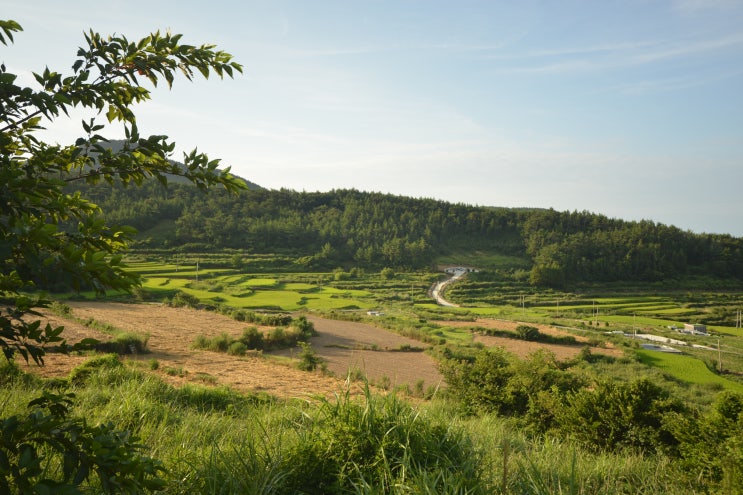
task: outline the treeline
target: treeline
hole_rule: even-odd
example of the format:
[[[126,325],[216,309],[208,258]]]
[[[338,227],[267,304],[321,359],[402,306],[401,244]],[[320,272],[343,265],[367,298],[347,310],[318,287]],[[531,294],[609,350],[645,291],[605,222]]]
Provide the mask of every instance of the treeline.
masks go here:
[[[534,285],[558,287],[580,281],[653,281],[696,275],[743,279],[743,239],[727,235],[698,234],[649,221],[629,222],[587,212],[560,212],[552,210],[479,207],[430,199],[420,199],[353,190],[336,190],[328,192],[300,192],[289,190],[250,189],[237,196],[211,191],[208,195],[189,185],[174,183],[165,188],[153,182],[137,189],[106,185],[84,186],[83,194],[102,207],[110,223],[129,225],[139,229],[142,245],[154,248],[175,248],[193,251],[232,248],[254,253],[279,253],[294,256],[300,265],[309,269],[328,269],[350,265],[374,267],[427,268],[441,255],[464,250],[489,252],[521,257],[531,262],[530,280]]]

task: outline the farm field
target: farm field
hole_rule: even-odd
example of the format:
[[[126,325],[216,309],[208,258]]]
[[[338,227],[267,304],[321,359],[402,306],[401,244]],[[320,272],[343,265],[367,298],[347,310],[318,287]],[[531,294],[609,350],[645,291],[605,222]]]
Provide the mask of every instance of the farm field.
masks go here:
[[[560,360],[566,360],[577,356],[583,347],[589,345],[589,338],[576,336],[577,345],[565,345],[526,341],[503,337],[475,334],[474,341],[481,343],[488,347],[498,346],[506,349],[521,358],[525,358],[530,354],[541,349],[552,352]],[[520,323],[515,321],[482,318],[473,322],[451,321],[443,321],[437,322],[442,325],[460,328],[480,328],[505,330],[513,332]],[[605,347],[591,347],[591,352],[616,357],[620,357],[625,353],[609,342]],[[532,324],[543,334],[560,337],[570,335],[569,333],[549,325],[539,324]]]
[[[682,351],[701,368],[715,368],[719,353],[692,346],[718,347],[729,375],[719,379],[736,384],[734,375],[743,371],[743,331],[727,325],[709,325],[710,336],[683,336],[668,328],[688,322],[728,314],[742,301],[740,294],[702,294],[686,293],[648,294],[578,294],[554,292],[527,293],[523,287],[485,288],[481,283],[473,293],[468,279],[456,283],[451,291],[462,307],[444,309],[433,302],[427,292],[434,280],[443,275],[432,273],[397,273],[388,280],[375,273],[354,274],[340,270],[329,273],[276,272],[244,273],[216,255],[210,255],[209,263],[181,260],[178,264],[140,260],[131,262],[130,267],[142,275],[147,300],[164,300],[182,292],[196,298],[202,306],[240,309],[325,314],[331,317],[315,323],[322,335],[311,342],[315,350],[326,362],[327,369],[340,378],[350,372],[394,385],[416,383],[422,379],[428,386],[437,384],[441,379],[431,358],[421,352],[379,352],[383,348],[403,345],[424,348],[440,340],[463,346],[479,345],[503,347],[521,358],[540,348],[548,349],[560,359],[573,358],[583,346],[528,342],[505,336],[485,336],[471,330],[472,325],[512,330],[517,321],[536,326],[547,335],[560,327],[568,328],[579,345],[592,341],[591,352],[617,357],[639,343],[625,341],[620,350],[621,338],[609,334],[649,333],[660,337],[687,341]],[[351,331],[353,325],[334,321],[344,313],[362,315],[367,310],[381,310],[387,314],[372,331],[384,331],[386,335],[400,337],[401,328],[416,326],[411,342],[383,345],[358,332],[351,336],[342,333]],[[672,367],[663,370],[686,382],[684,374]],[[292,357],[294,350],[276,352],[278,358]],[[236,333],[248,326],[238,322]],[[487,289],[490,303],[481,298]],[[645,360],[649,367],[661,361]],[[470,302],[461,298],[468,294],[474,299]],[[415,364],[422,357],[426,365]]]
[[[297,349],[288,349],[267,353],[267,357],[239,357],[191,348],[191,343],[200,335],[212,337],[225,333],[237,338],[249,324],[213,312],[188,308],[172,308],[157,304],[131,304],[91,301],[87,302],[69,302],[74,320],[47,313],[46,318],[54,325],[64,325],[66,338],[71,343],[90,337],[106,341],[111,336],[79,323],[80,320],[94,321],[148,337],[148,353],[127,357],[144,364],[156,359],[159,364],[157,373],[170,383],[181,384],[190,382],[223,385],[250,392],[264,392],[281,397],[295,397],[309,395],[331,395],[341,389],[349,372],[364,375],[373,383],[387,381],[391,387],[412,386],[421,382],[426,387],[442,386],[442,377],[433,358],[421,351],[425,344],[366,323],[333,320],[308,314],[319,335],[309,341],[333,376],[303,372],[271,357],[291,358],[296,356]],[[487,346],[500,346],[520,358],[540,349],[550,350],[559,359],[569,359],[578,354],[583,346],[550,344],[499,337],[475,335],[473,340]],[[43,368],[32,369],[47,376],[63,377],[87,358],[83,356],[67,356],[50,353]],[[450,320],[436,321],[440,325],[468,333],[471,326],[513,330],[518,323],[504,320],[480,319],[476,323]],[[592,348],[592,352],[618,357],[622,355],[622,350],[609,346]],[[542,333],[560,336],[569,334],[548,325],[536,325]],[[577,338],[579,343],[585,343],[586,339]],[[414,351],[401,351],[406,346]]]
[[[700,361],[689,356],[641,350],[637,352],[641,361],[649,365],[662,369],[675,377],[679,378],[688,383],[693,383],[705,385],[713,384],[743,394],[743,384],[737,383],[715,374],[711,371]]]
[[[413,385],[422,380],[427,387],[440,385],[442,378],[432,358],[423,352],[399,352],[402,346],[421,346],[419,342],[367,324],[337,321],[309,316],[319,335],[309,341],[318,354],[327,362],[327,368],[334,376],[304,372],[269,356],[291,357],[296,351],[287,350],[268,353],[268,357],[239,357],[191,348],[191,344],[200,334],[211,338],[225,332],[237,338],[249,324],[212,312],[187,308],[172,308],[157,304],[128,304],[105,302],[70,302],[73,318],[110,324],[122,330],[148,336],[148,352],[128,358],[146,363],[154,359],[159,363],[158,372],[166,381],[176,384],[191,382],[223,385],[250,392],[266,392],[279,397],[299,397],[315,395],[331,395],[341,390],[349,370],[359,370],[373,382],[388,378],[392,385]],[[70,319],[48,314],[47,318],[55,325],[64,325],[66,338],[70,344],[90,336],[105,341],[110,336]],[[50,353],[43,368],[30,368],[47,376],[64,376],[87,358],[82,356],[67,356]]]

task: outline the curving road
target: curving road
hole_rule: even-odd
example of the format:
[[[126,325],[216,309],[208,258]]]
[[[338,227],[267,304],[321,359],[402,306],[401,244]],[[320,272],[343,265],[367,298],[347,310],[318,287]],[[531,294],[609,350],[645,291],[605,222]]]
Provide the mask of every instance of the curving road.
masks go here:
[[[448,301],[441,295],[446,287],[466,274],[468,270],[464,268],[456,268],[451,277],[445,280],[437,282],[432,288],[431,292],[432,296],[436,301],[439,304],[443,306],[454,307],[459,307],[459,305]]]

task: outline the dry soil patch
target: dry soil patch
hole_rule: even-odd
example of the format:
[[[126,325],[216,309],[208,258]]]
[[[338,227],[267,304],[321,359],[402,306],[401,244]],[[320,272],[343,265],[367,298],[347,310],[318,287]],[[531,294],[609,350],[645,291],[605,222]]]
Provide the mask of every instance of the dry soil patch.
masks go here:
[[[387,375],[393,383],[414,383],[421,379],[431,386],[442,380],[434,361],[424,353],[392,352],[358,350],[376,345],[377,349],[396,348],[406,343],[412,346],[421,344],[370,325],[310,317],[320,335],[312,340],[313,349],[328,363],[328,369],[335,373],[336,377],[301,371],[273,360],[259,357],[235,357],[219,353],[191,349],[191,344],[198,335],[213,337],[223,333],[238,337],[249,324],[215,313],[185,308],[173,308],[157,304],[126,304],[106,302],[70,302],[74,318],[107,323],[121,330],[149,335],[148,348],[151,352],[127,358],[146,362],[156,358],[159,364],[158,373],[167,381],[178,384],[186,382],[213,383],[251,392],[263,391],[280,397],[296,397],[312,395],[331,395],[343,390],[347,370],[359,368],[373,381]],[[54,325],[65,325],[63,334],[70,344],[87,337],[108,340],[110,336],[68,319],[46,314],[46,318]],[[72,368],[88,358],[79,356],[65,356],[51,353],[45,358],[46,366],[36,371],[46,376],[66,376]],[[276,354],[291,355],[296,350]]]

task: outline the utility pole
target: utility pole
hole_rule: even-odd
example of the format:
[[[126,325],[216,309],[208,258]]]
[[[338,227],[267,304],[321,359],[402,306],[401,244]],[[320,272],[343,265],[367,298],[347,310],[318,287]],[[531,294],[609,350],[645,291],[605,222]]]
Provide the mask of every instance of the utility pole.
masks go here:
[[[718,345],[718,354],[719,368],[719,372],[722,373],[723,371],[722,358],[721,353],[720,340],[718,337],[717,341]]]
[[[593,302],[593,314],[596,327],[597,325],[598,327],[598,308],[594,299]]]
[[[525,313],[525,295],[523,294],[521,294],[521,299],[522,313],[522,317]]]
[[[636,338],[636,334],[637,336],[636,330],[636,326],[635,322],[636,318],[636,314],[634,312],[633,314],[633,338],[637,339]]]

